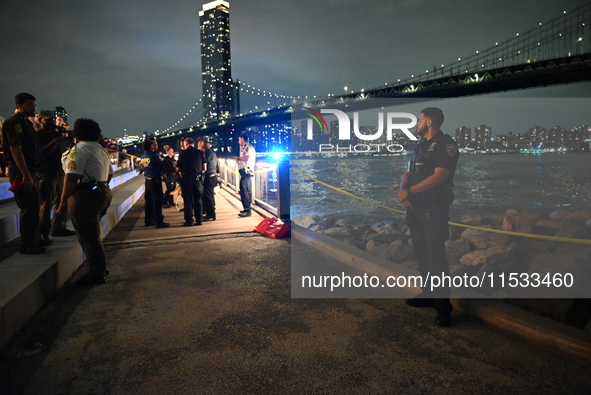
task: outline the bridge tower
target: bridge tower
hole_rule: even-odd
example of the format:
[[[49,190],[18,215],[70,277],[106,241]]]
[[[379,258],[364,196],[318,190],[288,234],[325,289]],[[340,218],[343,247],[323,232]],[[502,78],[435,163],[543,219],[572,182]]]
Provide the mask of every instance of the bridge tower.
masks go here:
[[[230,32],[229,3],[222,0],[216,0],[203,5],[203,9],[199,13],[200,20],[201,54],[204,118],[211,120],[218,120],[234,116],[239,114],[239,83],[232,80],[231,71]]]

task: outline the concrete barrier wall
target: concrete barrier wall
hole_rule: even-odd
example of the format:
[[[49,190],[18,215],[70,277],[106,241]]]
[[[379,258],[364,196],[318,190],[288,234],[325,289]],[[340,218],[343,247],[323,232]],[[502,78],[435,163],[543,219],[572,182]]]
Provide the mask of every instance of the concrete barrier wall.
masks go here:
[[[84,258],[81,248],[76,238],[72,237],[53,244],[45,254],[39,255],[24,255],[16,254],[0,262],[0,348],[4,347],[22,326],[42,308],[50,296],[67,282],[83,262]],[[129,175],[136,172],[131,172],[126,176],[117,181],[117,185],[124,183],[114,194],[113,200],[107,214],[103,217],[101,226],[103,237],[110,232],[133,205],[138,200],[142,197],[144,190],[144,178]],[[18,224],[18,213],[15,220]]]

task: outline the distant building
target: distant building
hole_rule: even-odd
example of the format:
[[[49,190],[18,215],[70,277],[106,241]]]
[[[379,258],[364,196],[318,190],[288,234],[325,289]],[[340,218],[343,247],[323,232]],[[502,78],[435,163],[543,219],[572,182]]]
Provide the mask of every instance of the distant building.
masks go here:
[[[485,150],[490,148],[491,142],[491,127],[484,125],[482,125],[475,128],[474,137],[475,149],[480,150]]]
[[[203,5],[203,10],[199,12],[200,22],[201,48],[202,81],[203,85],[203,105],[205,118],[218,120],[239,114],[239,82],[232,80],[231,69],[230,32],[229,3],[222,0],[217,0]]]
[[[455,130],[455,140],[459,147],[462,148],[469,146],[472,136],[471,128],[468,128],[464,126],[463,126]]]
[[[542,148],[546,146],[548,142],[549,136],[548,130],[544,127],[537,125],[529,130],[527,134],[533,148]],[[555,133],[554,140],[558,139],[559,140],[562,138],[559,133],[557,138]]]

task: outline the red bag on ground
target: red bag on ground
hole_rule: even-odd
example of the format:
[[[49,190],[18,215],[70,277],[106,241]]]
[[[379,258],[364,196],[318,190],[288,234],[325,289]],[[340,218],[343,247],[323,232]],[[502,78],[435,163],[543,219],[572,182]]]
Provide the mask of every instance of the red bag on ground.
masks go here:
[[[254,231],[273,238],[280,238],[285,236],[289,232],[290,228],[289,223],[285,223],[279,219],[274,217],[266,217],[261,223],[255,227]]]

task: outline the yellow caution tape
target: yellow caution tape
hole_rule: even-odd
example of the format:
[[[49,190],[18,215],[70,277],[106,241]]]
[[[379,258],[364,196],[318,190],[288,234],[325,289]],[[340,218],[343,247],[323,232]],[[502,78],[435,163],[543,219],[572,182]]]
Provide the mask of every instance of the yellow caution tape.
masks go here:
[[[553,241],[578,244],[591,245],[591,239],[579,239],[551,236],[539,235],[501,230],[476,226],[453,222],[448,222],[449,224],[454,226],[474,229],[513,236],[530,238]],[[379,204],[357,196],[307,175],[296,168],[292,166],[291,168],[296,172],[311,180],[343,194],[366,203],[392,211],[403,214],[407,212]]]

